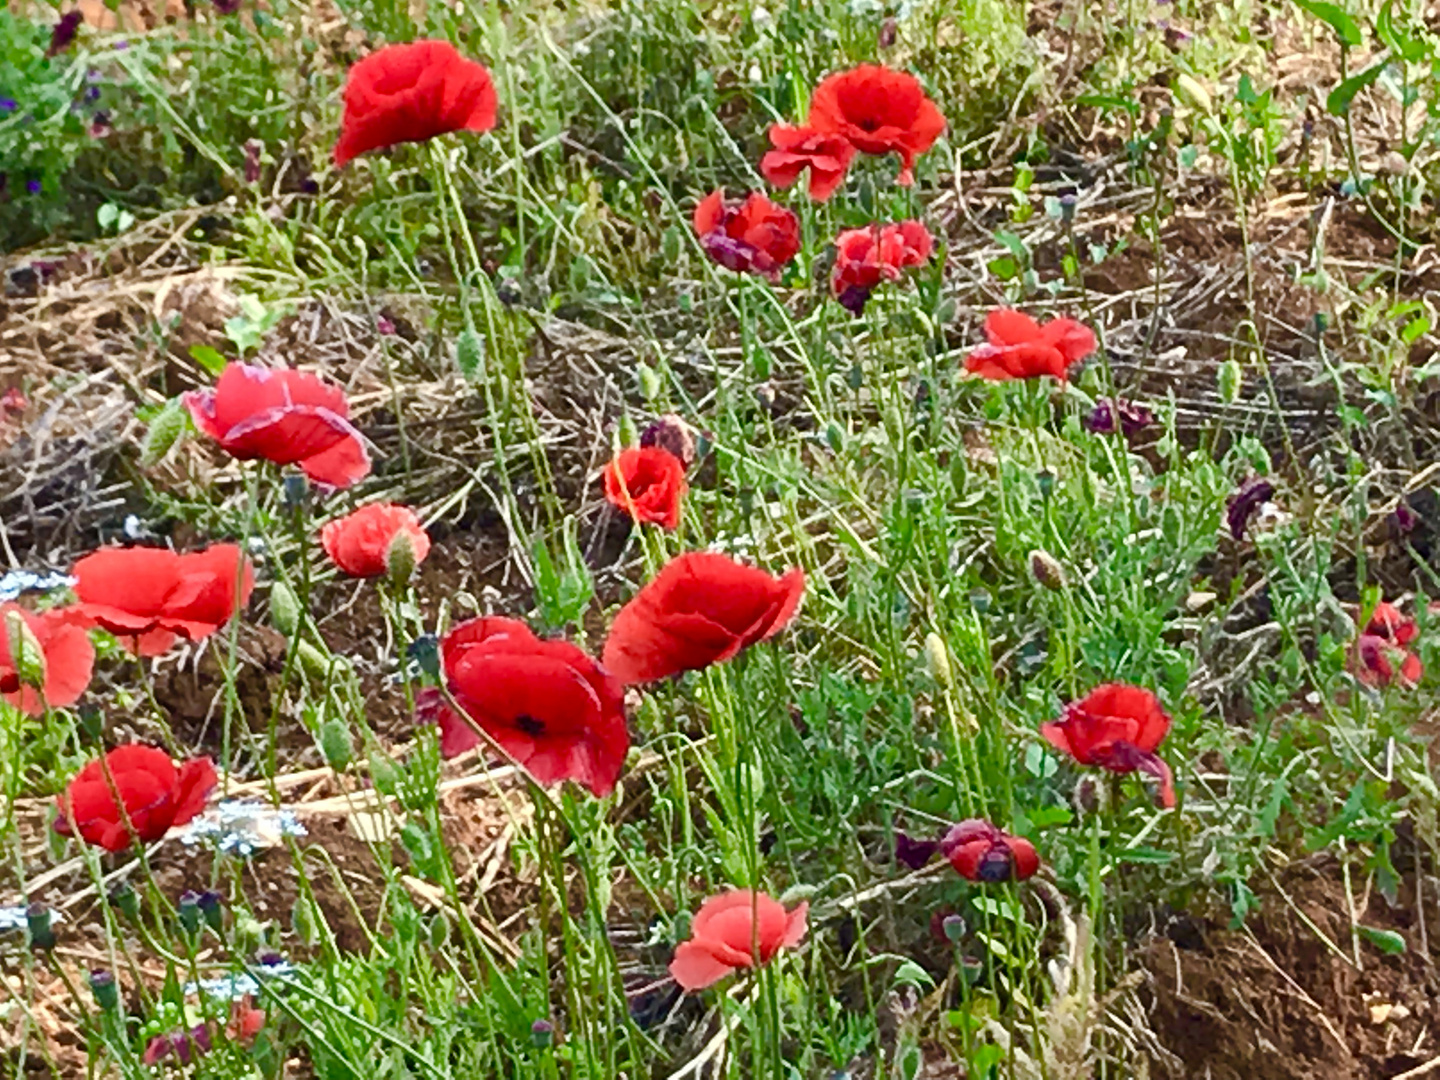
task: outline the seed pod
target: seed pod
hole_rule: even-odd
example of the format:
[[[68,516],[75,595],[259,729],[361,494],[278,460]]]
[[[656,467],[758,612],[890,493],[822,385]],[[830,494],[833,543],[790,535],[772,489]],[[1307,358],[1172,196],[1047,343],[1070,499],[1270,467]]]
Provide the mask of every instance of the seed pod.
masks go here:
[[[119,1004],[119,997],[118,988],[114,977],[110,972],[102,970],[93,970],[89,976],[89,984],[97,1004],[102,1010],[109,1011],[116,1009]]]
[[[349,730],[347,725],[337,717],[332,716],[325,719],[320,728],[319,739],[321,750],[329,767],[337,771],[342,771],[348,766],[353,758],[353,749]]]
[[[1238,360],[1231,358],[1219,365],[1216,376],[1218,393],[1225,404],[1232,404],[1239,399],[1243,385],[1243,371]]]

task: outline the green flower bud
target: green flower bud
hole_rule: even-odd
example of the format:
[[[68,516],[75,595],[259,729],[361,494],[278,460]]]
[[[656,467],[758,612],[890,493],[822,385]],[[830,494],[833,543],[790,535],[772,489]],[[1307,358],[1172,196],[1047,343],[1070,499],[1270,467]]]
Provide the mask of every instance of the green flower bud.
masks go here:
[[[187,430],[189,416],[178,397],[170,399],[150,423],[141,447],[140,460],[142,467],[149,468],[159,463]]]
[[[946,642],[934,631],[927,634],[924,644],[924,652],[928,670],[937,683],[946,688],[953,687],[953,677]]]
[[[353,757],[353,750],[350,733],[347,725],[339,718],[331,716],[326,718],[320,727],[319,740],[321,750],[329,767],[337,771],[343,771],[350,763]]]
[[[270,594],[270,620],[273,626],[287,638],[294,637],[300,625],[301,609],[299,597],[289,585],[282,580],[277,580],[272,586]]]
[[[5,612],[5,628],[10,648],[10,657],[20,683],[41,690],[45,687],[46,663],[42,646],[19,610],[13,609]]]
[[[417,565],[417,558],[413,539],[407,531],[400,529],[393,537],[387,549],[386,557],[387,575],[391,583],[397,588],[403,588],[409,583],[415,572]]]
[[[484,362],[485,345],[483,340],[474,329],[465,329],[457,339],[455,349],[456,364],[458,369],[467,382],[476,382],[479,376]]]
[[[1222,401],[1231,405],[1239,399],[1243,386],[1243,370],[1238,360],[1231,358],[1219,365],[1217,372],[1217,388]]]

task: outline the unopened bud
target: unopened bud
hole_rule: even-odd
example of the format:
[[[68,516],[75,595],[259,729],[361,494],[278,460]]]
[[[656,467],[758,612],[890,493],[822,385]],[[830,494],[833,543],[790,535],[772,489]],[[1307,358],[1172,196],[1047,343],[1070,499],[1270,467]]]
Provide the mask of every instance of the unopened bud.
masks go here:
[[[893,17],[888,17],[882,24],[878,37],[878,46],[882,49],[890,48],[895,44],[898,34],[897,20]]]
[[[338,718],[330,716],[321,724],[319,738],[321,750],[329,767],[336,771],[342,771],[352,762],[353,750],[350,732],[346,724]]]
[[[297,473],[289,473],[284,478],[282,484],[282,500],[285,507],[292,510],[303,509],[308,501],[309,489],[309,482],[303,474]]]
[[[273,626],[287,638],[294,637],[300,625],[301,609],[299,597],[289,585],[282,580],[276,580],[272,586],[270,596],[270,620]]]
[[[20,684],[43,690],[45,684],[46,668],[43,648],[19,609],[10,609],[5,614],[5,629],[10,651],[10,659]]]
[[[659,374],[649,365],[641,361],[637,367],[637,379],[642,396],[648,401],[654,400],[660,393],[662,386]]]
[[[1063,590],[1067,584],[1067,578],[1062,565],[1055,557],[1042,549],[1033,549],[1029,555],[1029,563],[1032,575],[1041,586],[1052,591]]]
[[[1088,774],[1082,776],[1076,784],[1072,793],[1072,800],[1078,814],[1082,816],[1093,814],[1104,808],[1107,798],[1107,789],[1097,776]]]
[[[418,563],[414,541],[409,532],[401,528],[393,537],[387,549],[386,559],[387,573],[390,582],[398,589],[407,586],[414,574]]]
[[[1219,365],[1216,376],[1218,393],[1225,404],[1232,404],[1238,400],[1243,386],[1243,370],[1238,360],[1230,358]]]
[[[441,661],[439,640],[434,634],[425,634],[415,639],[407,648],[407,657],[417,665],[423,673],[436,680],[440,678]]]
[[[554,1036],[554,1024],[544,1019],[533,1021],[531,1032],[531,1042],[537,1048],[548,1048],[553,1044]]]
[[[924,650],[927,667],[931,675],[940,686],[947,688],[953,687],[953,680],[947,645],[937,633],[932,631],[927,634],[924,644]]]
[[[312,677],[320,679],[328,678],[331,667],[331,658],[324,652],[309,641],[301,639],[296,646],[296,656],[303,671]]]
[[[140,459],[142,467],[151,468],[162,460],[185,432],[189,423],[188,414],[179,397],[170,399],[151,421],[141,446]]]

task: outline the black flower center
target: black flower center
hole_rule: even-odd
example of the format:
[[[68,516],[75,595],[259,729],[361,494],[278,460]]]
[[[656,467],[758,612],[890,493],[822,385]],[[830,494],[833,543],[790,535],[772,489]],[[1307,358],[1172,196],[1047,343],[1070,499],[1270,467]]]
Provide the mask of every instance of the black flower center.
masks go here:
[[[527,714],[521,714],[515,718],[514,724],[521,731],[533,738],[541,736],[545,730],[545,726],[543,722]]]
[[[976,873],[979,880],[987,882],[1001,882],[1009,880],[1013,874],[1013,858],[1007,846],[1002,843],[997,843],[988,850],[979,862]]]

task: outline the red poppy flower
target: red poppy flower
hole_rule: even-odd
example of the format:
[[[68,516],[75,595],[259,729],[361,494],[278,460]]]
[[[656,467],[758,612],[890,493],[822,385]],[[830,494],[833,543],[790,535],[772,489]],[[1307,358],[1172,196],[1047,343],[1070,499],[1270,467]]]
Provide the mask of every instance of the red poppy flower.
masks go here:
[[[681,502],[688,488],[683,461],[668,451],[657,446],[628,448],[619,452],[607,466],[604,475],[605,494],[609,502],[627,512],[636,522],[650,522],[672,530],[678,527],[681,514]]]
[[[839,303],[857,316],[862,313],[872,291],[884,281],[898,280],[904,269],[923,265],[931,256],[934,244],[931,234],[920,222],[911,220],[893,224],[876,224],[865,228],[843,231],[835,238],[836,256],[831,283],[833,292]]]
[[[1038,872],[1040,860],[1032,844],[1023,838],[1013,836],[982,819],[968,819],[953,825],[940,843],[941,852],[959,874],[970,881],[991,883],[1026,879]]]
[[[286,369],[270,369],[239,363],[228,363],[213,389],[185,393],[183,401],[198,426],[237,459],[264,459],[279,465],[297,464],[312,481],[339,489],[350,486],[370,473],[370,460],[359,433],[348,420],[348,405],[343,390],[329,385],[313,374]]]
[[[781,269],[793,259],[800,247],[799,221],[793,212],[772,202],[763,193],[753,192],[737,207],[726,206],[723,191],[717,190],[698,203],[693,216],[694,228],[706,253],[716,262],[733,271],[759,274],[778,281]]]
[[[1096,337],[1089,328],[1070,318],[1057,318],[1042,326],[1023,312],[1001,308],[990,311],[985,324],[987,343],[976,348],[966,360],[966,369],[984,378],[999,381],[1049,375],[1065,382],[1070,367],[1091,354],[1096,349]]]
[[[183,825],[197,816],[218,780],[211,760],[206,756],[184,762],[178,770],[166,752],[152,747],[132,744],[111,749],[103,759],[90,762],[75,776],[57,802],[59,813],[54,826],[63,836],[77,834],[87,842],[114,852],[126,848],[134,837],[146,843],[160,839],[174,825]],[[124,809],[123,815],[114,795],[118,794]]]
[[[1398,679],[1403,686],[1412,687],[1417,685],[1423,676],[1423,663],[1407,647],[1418,635],[1418,626],[1415,620],[1405,617],[1390,603],[1381,600],[1376,606],[1362,634],[1358,636],[1355,648],[1357,675],[1370,686],[1386,686]]]
[[[803,902],[788,912],[779,902],[766,895],[737,888],[707,899],[693,918],[691,939],[679,945],[669,966],[670,973],[684,990],[691,992],[706,988],[737,969],[748,968],[769,962],[781,949],[795,947],[803,938],[807,929],[808,902]]]
[[[430,539],[413,511],[406,507],[385,503],[377,503],[364,506],[343,517],[326,523],[321,530],[321,544],[331,561],[344,573],[352,577],[365,578],[384,576],[388,571],[391,547],[398,542],[408,543],[413,556],[412,567],[424,561],[430,551]]]
[[[729,660],[747,647],[778,634],[796,614],[806,583],[802,569],[794,568],[778,578],[719,553],[685,553],[673,559],[618,612],[612,624],[602,657],[603,665],[626,685],[648,683]]]
[[[811,127],[799,127],[783,124],[773,124],[769,130],[769,137],[774,149],[762,156],[759,168],[766,180],[777,187],[785,188],[795,183],[801,173],[808,169],[810,173],[809,195],[812,200],[825,202],[843,182],[856,149],[843,135],[818,131]]]
[[[538,639],[521,621],[502,617],[482,617],[457,625],[442,641],[444,671],[451,694],[475,723],[544,785],[572,779],[601,797],[614,789],[630,745],[623,705],[623,686],[581,650],[566,641]],[[432,704],[433,715],[441,728],[441,752],[449,758],[482,743],[471,727],[444,704]]]
[[[171,648],[179,636],[194,642],[214,633],[246,606],[254,584],[253,569],[236,544],[217,544],[198,552],[180,555],[162,548],[103,548],[81,558],[72,568],[79,605],[72,609],[74,615],[113,634],[138,656],[156,656]]]
[[[40,716],[46,707],[66,707],[77,701],[89,684],[93,669],[94,649],[84,628],[76,624],[68,610],[53,610],[38,614],[30,612],[13,603],[0,604],[0,697],[30,716]],[[17,644],[31,654],[24,660],[36,662],[43,692],[31,685],[16,663]],[[23,626],[20,636],[29,640],[18,642],[12,638],[11,631],[17,618]]]
[[[1170,767],[1154,753],[1169,731],[1171,721],[1154,694],[1142,688],[1126,684],[1105,684],[1093,689],[1084,699],[1066,705],[1061,718],[1041,725],[1040,733],[1050,744],[1082,765],[1098,766],[1115,773],[1142,772],[1155,778],[1160,784],[1160,805],[1169,808],[1176,804]]]
[[[861,152],[877,155],[899,153],[902,167],[897,182],[908,187],[913,181],[913,166],[917,157],[929,149],[944,130],[947,122],[914,76],[879,65],[864,65],[826,77],[815,89],[810,105],[809,126],[818,132],[842,136]]]
[[[479,63],[462,57],[447,40],[424,40],[383,47],[350,68],[344,92],[344,108],[340,137],[334,149],[335,165],[342,167],[359,154],[400,143],[425,141],[442,134],[463,130],[483,132],[495,127],[499,101],[489,71]]]

